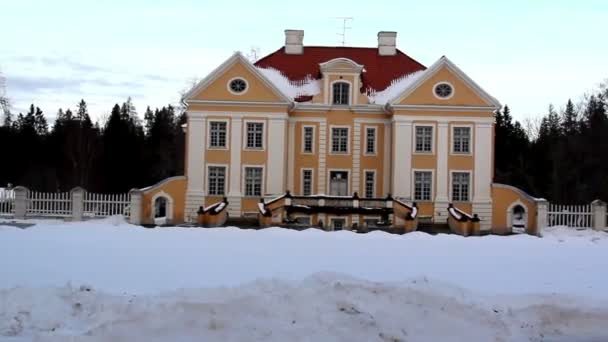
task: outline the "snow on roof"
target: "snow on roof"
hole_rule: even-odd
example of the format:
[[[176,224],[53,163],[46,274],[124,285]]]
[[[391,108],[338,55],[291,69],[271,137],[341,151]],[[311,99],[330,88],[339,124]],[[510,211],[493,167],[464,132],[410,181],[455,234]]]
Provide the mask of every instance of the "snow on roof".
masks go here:
[[[271,67],[266,68],[258,67],[256,68],[277,88],[281,91],[288,97],[293,100],[301,96],[313,96],[318,94],[321,92],[320,85],[320,81],[316,80],[309,76],[302,80],[296,81],[291,81],[280,71]]]
[[[404,75],[396,79],[394,79],[388,87],[381,91],[376,91],[372,90],[368,92],[367,96],[371,104],[385,104],[393,100],[398,96],[402,94],[405,90],[415,82],[424,74],[425,70],[421,70],[408,74]]]
[[[266,214],[265,204],[261,202],[258,203],[258,208],[260,212],[262,215]]]

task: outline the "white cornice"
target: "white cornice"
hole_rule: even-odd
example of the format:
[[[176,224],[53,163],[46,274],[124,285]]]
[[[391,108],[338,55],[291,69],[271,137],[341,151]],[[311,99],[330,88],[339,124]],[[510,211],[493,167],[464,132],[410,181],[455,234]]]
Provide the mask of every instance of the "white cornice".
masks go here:
[[[320,68],[321,72],[326,73],[324,72],[331,71],[342,71],[347,72],[354,69],[355,71],[359,73],[363,70],[364,66],[355,62],[347,58],[342,57],[336,58],[323,63],[319,63]],[[349,64],[350,68],[335,68],[335,65],[340,63],[345,63]]]
[[[495,121],[494,117],[485,117],[463,116],[428,116],[426,115],[422,116],[418,116],[402,114],[400,115],[394,115],[392,119],[395,122],[427,121],[432,121],[444,123],[459,122],[472,122],[477,124],[481,124],[491,126]]]
[[[494,112],[497,108],[490,106],[460,106],[426,105],[392,105],[389,107],[393,109],[406,110],[433,111],[447,111],[470,112]]]
[[[238,101],[216,100],[188,100],[186,104],[203,105],[226,106],[243,106],[266,107],[277,107],[290,106],[291,102],[269,102],[247,101]]]
[[[204,118],[210,116],[221,116],[233,118],[238,118],[253,117],[273,119],[288,119],[288,113],[278,113],[280,112],[272,113],[255,112],[237,111],[188,111],[188,116],[191,118]]]

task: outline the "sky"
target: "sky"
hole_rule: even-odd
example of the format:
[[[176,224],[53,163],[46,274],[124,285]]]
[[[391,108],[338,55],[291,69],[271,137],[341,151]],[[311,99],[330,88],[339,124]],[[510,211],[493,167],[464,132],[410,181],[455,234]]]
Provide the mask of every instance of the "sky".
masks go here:
[[[341,46],[342,21],[335,17],[354,17],[346,34],[346,45],[376,47],[378,30],[398,31],[396,47],[428,67],[444,54],[501,103],[510,105],[516,120],[546,114],[549,103],[561,109],[569,97],[576,101],[608,78],[608,0],[450,1],[376,1],[372,2],[312,0],[304,2],[279,1],[109,0],[102,1],[68,0],[41,1],[21,0],[0,0],[0,70],[6,79],[6,92],[12,103],[13,112],[25,112],[31,102],[42,108],[52,120],[59,107],[74,109],[81,98],[86,99],[92,118],[102,120],[107,117],[114,103],[123,103],[129,95],[141,116],[147,106],[158,107],[179,101],[179,93],[191,87],[193,80],[202,78],[238,50],[246,54],[254,47],[260,50],[260,57],[272,52],[284,45],[284,28],[305,30],[304,45]]]

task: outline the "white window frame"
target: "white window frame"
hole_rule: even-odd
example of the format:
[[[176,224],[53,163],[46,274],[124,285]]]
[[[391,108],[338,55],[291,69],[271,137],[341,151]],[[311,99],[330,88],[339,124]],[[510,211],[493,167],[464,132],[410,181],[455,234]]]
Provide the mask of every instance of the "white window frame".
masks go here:
[[[363,172],[363,193],[364,191],[363,196],[359,196],[362,198],[376,198],[376,193],[377,185],[376,187],[377,179],[377,173],[376,169],[364,169]],[[366,190],[367,181],[366,177],[368,172],[373,173],[374,176],[372,193],[372,197],[367,197]]]
[[[453,98],[454,94],[455,94],[456,90],[453,84],[447,81],[443,80],[438,82],[433,85],[432,90],[433,95],[436,99],[443,100],[448,100],[452,98]],[[451,94],[447,97],[442,97],[438,96],[435,92],[436,87],[441,84],[446,84],[450,86],[452,90]]]
[[[377,155],[378,151],[378,126],[364,125],[364,134],[365,136],[363,149],[364,147],[364,155],[369,156],[373,156]],[[373,140],[374,147],[374,151],[372,152],[368,152],[368,137],[367,133],[368,129],[370,129],[374,130],[374,142]]]
[[[266,142],[268,125],[266,124],[266,120],[253,120],[247,119],[249,120],[243,120],[243,130],[242,134],[243,138],[243,149],[249,151],[266,151]],[[247,129],[248,123],[260,123],[263,125],[262,134],[262,148],[252,147],[248,147],[247,144],[248,137],[248,133]]]
[[[329,150],[331,155],[350,155],[351,147],[351,127],[346,125],[330,125],[329,130],[330,139],[329,140],[330,144],[329,145]],[[333,133],[333,129],[336,128],[341,129],[339,128],[347,129],[347,151],[345,152],[334,152],[333,149],[333,139],[334,141]]]
[[[436,123],[418,123],[414,124],[413,123],[412,145],[413,154],[422,155],[430,155],[435,154],[436,137],[437,127]],[[431,134],[431,151],[416,151],[416,147],[417,127],[432,127]]]
[[[222,196],[226,196],[228,192],[229,186],[229,181],[230,177],[229,170],[229,165],[227,164],[221,164],[207,163],[205,166],[205,181],[206,195],[209,196],[215,197]],[[225,169],[224,190],[224,194],[210,194],[209,187],[210,182],[209,181],[209,168],[211,167],[224,167]]]
[[[305,196],[304,191],[304,171],[311,171],[311,195],[315,194],[314,187],[315,182],[314,179],[315,174],[313,168],[301,168],[300,171],[300,194],[304,196]]]
[[[230,147],[230,120],[228,119],[208,119],[207,124],[207,148],[210,150],[228,150]],[[225,146],[223,147],[215,147],[211,146],[211,123],[214,122],[222,122],[226,123],[226,139]]]
[[[330,95],[329,98],[329,104],[332,106],[350,106],[353,102],[353,86],[352,82],[344,79],[337,79],[330,82],[329,88],[330,87],[328,91]],[[336,83],[345,83],[349,85],[348,98],[348,103],[346,104],[335,104],[333,103],[334,95],[334,84]]]
[[[331,172],[346,172],[347,174],[347,194],[344,196],[350,196],[352,193],[352,182],[351,178],[352,174],[351,169],[328,169],[327,172],[327,178],[326,189],[325,193],[329,196],[334,196],[336,195],[331,195],[330,190],[331,190],[330,186],[331,182]]]
[[[244,198],[256,198],[263,197],[266,193],[265,187],[266,185],[265,179],[266,177],[265,164],[244,164],[241,168],[241,193]],[[262,168],[261,191],[260,196],[256,195],[246,195],[246,168]]]
[[[301,153],[304,154],[314,154],[315,152],[315,148],[316,126],[314,125],[302,125],[301,136]],[[305,150],[305,129],[307,128],[312,128],[312,140],[311,145],[312,149],[310,152]]]
[[[243,95],[247,93],[250,87],[248,82],[246,78],[242,76],[237,76],[228,80],[227,84],[226,82],[226,87],[229,93],[230,93],[237,96]],[[244,90],[241,92],[235,92],[231,89],[230,85],[235,79],[240,79],[244,81],[246,86]]]
[[[449,173],[449,194],[450,202],[461,203],[468,203],[472,202],[473,179],[473,171],[469,170],[450,170]],[[468,192],[468,201],[455,201],[453,198],[453,174],[455,173],[468,173],[469,175],[469,185],[467,190]]]
[[[412,169],[411,177],[411,181],[412,197],[413,201],[421,203],[427,203],[432,202],[434,201],[435,193],[434,195],[435,189],[435,181],[436,183],[435,174],[435,169]],[[430,199],[428,200],[420,200],[415,198],[415,173],[418,172],[430,172],[431,174],[431,178]]]
[[[450,148],[450,154],[453,155],[464,156],[468,156],[473,155],[474,137],[474,125],[470,124],[452,124],[450,130],[451,139],[450,140],[451,147]],[[469,128],[470,133],[469,140],[469,152],[458,152],[454,151],[455,133],[455,128]]]

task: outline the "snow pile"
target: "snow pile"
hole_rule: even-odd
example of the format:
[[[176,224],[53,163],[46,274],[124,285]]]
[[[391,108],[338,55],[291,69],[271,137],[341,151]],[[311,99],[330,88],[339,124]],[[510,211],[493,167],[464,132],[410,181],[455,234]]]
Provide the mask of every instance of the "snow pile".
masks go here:
[[[579,231],[561,227],[547,229],[543,238],[524,235],[472,237],[439,234],[434,236],[419,232],[395,236],[382,232],[359,234],[346,231],[327,232],[316,229],[299,231],[276,228],[249,230],[233,228],[202,229],[173,227],[149,229],[130,225],[115,217],[98,221],[41,223],[26,229],[11,228],[0,222],[0,340],[19,341],[69,341],[72,336],[90,341],[188,341],[211,340],[329,341],[342,340],[443,341],[456,339],[470,341],[606,341],[608,337],[604,322],[608,321],[608,294],[606,290],[608,262],[608,234],[603,232]]]
[[[515,297],[484,297],[459,288],[421,278],[393,284],[374,283],[337,274],[319,273],[297,282],[277,280],[261,280],[231,288],[179,290],[156,296],[106,293],[88,285],[38,289],[16,288],[0,292],[0,303],[5,303],[0,314],[0,337],[13,337],[8,341],[73,341],[69,337],[76,336],[95,341],[453,341],[456,336],[459,341],[605,341],[608,337],[605,324],[608,319],[608,310],[599,303],[594,304],[548,296],[535,298]],[[581,311],[582,304],[588,309]]]
[[[305,79],[300,81],[291,81],[283,74],[279,70],[272,68],[264,68],[256,67],[273,85],[284,93],[288,97],[292,100],[300,96],[313,96],[319,94],[321,90],[320,87],[320,81],[316,80],[309,76]]]
[[[367,96],[371,104],[384,104],[388,103],[393,100],[398,96],[402,94],[406,89],[420,78],[424,74],[424,70],[421,70],[410,74],[404,75],[392,81],[390,85],[385,89],[381,91],[377,91],[373,90],[368,92]]]

